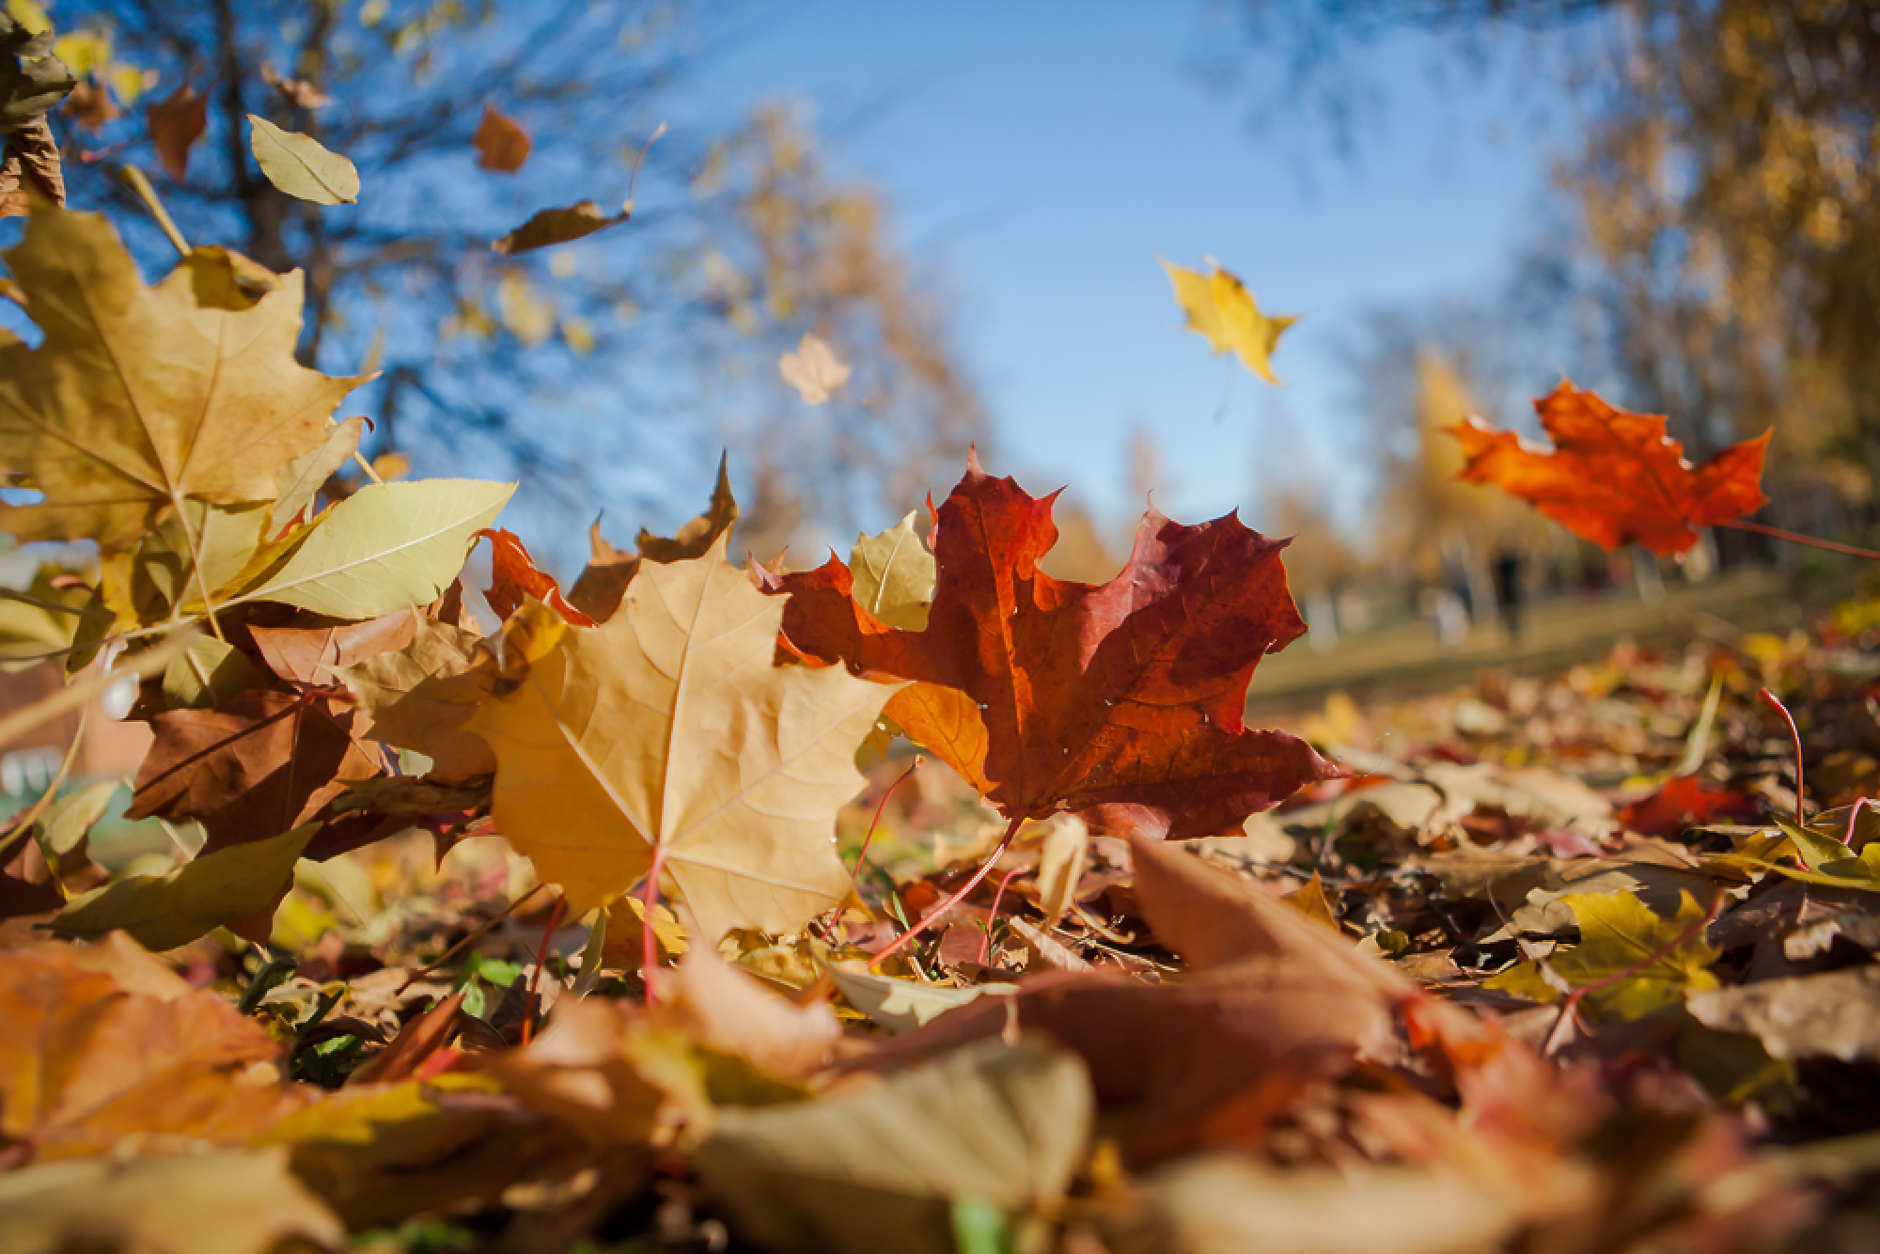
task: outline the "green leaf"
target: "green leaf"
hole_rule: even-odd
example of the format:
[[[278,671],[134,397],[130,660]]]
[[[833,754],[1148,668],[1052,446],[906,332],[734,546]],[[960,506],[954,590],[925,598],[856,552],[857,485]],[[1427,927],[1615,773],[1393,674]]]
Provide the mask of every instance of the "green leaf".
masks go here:
[[[1717,978],[1707,969],[1720,956],[1698,925],[1706,913],[1689,893],[1681,890],[1679,914],[1668,920],[1656,914],[1636,896],[1624,891],[1573,896],[1566,899],[1580,925],[1581,943],[1545,960],[1545,973],[1540,962],[1526,961],[1483,982],[1485,986],[1550,1003],[1563,996],[1559,981],[1576,988],[1596,984],[1642,963],[1638,970],[1586,995],[1604,1018],[1635,1019],[1681,1004],[1686,993],[1719,987]]]
[[[435,600],[461,570],[474,532],[491,525],[517,485],[474,480],[424,480],[367,487],[325,512],[262,582],[236,599],[281,602],[337,618],[363,620]]]
[[[260,915],[272,915],[291,883],[293,866],[321,824],[312,822],[270,839],[235,845],[202,856],[163,876],[137,875],[109,884],[70,901],[50,923],[59,936],[91,939],[121,928],[152,952],[173,949],[201,937],[217,927],[255,921]]]
[[[310,137],[281,129],[258,115],[248,114],[251,127],[251,148],[264,176],[278,189],[291,196],[317,204],[332,205],[355,203],[360,187],[359,175],[352,162],[345,157],[330,151]]]
[[[910,512],[894,527],[875,536],[859,536],[851,554],[852,596],[856,602],[888,626],[910,631],[925,631],[937,580],[936,560],[922,542],[915,528],[916,512]]]
[[[120,787],[120,780],[110,779],[93,782],[60,797],[36,823],[34,835],[48,862],[56,866],[62,856],[73,850],[102,816]]]
[[[212,707],[250,685],[255,670],[246,655],[226,643],[207,636],[200,636],[189,643],[183,654],[170,663],[164,672],[162,686],[166,706],[170,709],[200,709]]]
[[[1010,1047],[994,1039],[962,1048],[919,1070],[903,1072],[880,1084],[807,1102],[719,1111],[713,1134],[694,1158],[708,1185],[728,1202],[743,1234],[757,1245],[784,1254],[799,1252],[953,1254],[953,1203],[969,1199],[1008,1215],[1052,1207],[1062,1200],[1090,1134],[1094,1102],[1088,1076],[1078,1057],[1031,1039]]]

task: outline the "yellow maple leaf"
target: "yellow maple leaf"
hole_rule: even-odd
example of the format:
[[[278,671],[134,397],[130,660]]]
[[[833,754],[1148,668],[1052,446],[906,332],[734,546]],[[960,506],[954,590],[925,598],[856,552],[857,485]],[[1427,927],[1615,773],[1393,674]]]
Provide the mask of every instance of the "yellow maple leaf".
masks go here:
[[[773,665],[783,600],[763,595],[725,558],[727,539],[721,534],[704,557],[667,564],[648,563],[628,587],[620,611],[600,628],[570,627],[513,691],[484,702],[464,727],[488,741],[498,761],[492,812],[496,827],[548,880],[560,883],[575,914],[606,904],[651,873],[688,904],[710,941],[736,926],[789,932],[844,898],[849,878],[833,846],[835,814],[864,784],[852,758],[895,688],[858,679],[842,669]]]
[[[1216,266],[1208,274],[1160,261],[1171,279],[1176,300],[1188,317],[1187,326],[1208,340],[1216,353],[1236,351],[1250,371],[1271,384],[1279,384],[1268,363],[1282,333],[1298,320],[1296,316],[1262,314],[1253,296],[1236,276]]]
[[[227,506],[274,500],[281,467],[326,441],[331,411],[362,379],[333,378],[298,365],[293,355],[301,321],[302,281],[298,271],[269,288],[224,249],[198,249],[155,287],[145,287],[132,260],[105,218],[35,204],[22,242],[6,258],[45,337],[37,348],[15,340],[0,347],[0,478],[45,494],[38,504],[0,505],[0,528],[23,540],[94,539],[107,557],[130,549],[171,516],[195,530],[182,505],[187,500]]]
[[[1484,981],[1484,986],[1548,1002],[1560,999],[1566,988],[1587,988],[1587,996],[1603,1017],[1633,1020],[1681,1004],[1686,993],[1718,987],[1717,977],[1708,969],[1721,956],[1704,934],[1710,916],[1687,891],[1680,891],[1679,913],[1669,920],[1657,915],[1630,891],[1574,895],[1566,899],[1581,929],[1580,943],[1542,962],[1525,961]]]

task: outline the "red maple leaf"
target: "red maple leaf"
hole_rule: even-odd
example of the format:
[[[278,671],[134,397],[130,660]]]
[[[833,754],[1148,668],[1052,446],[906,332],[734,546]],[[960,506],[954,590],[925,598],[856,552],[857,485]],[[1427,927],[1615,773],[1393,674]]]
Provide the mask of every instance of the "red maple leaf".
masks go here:
[[[1459,477],[1464,481],[1491,484],[1534,504],[1543,514],[1609,550],[1633,541],[1659,554],[1683,553],[1697,542],[1697,528],[1733,522],[1768,503],[1759,486],[1768,434],[1730,446],[1699,468],[1683,460],[1681,444],[1666,437],[1666,417],[1616,409],[1591,391],[1580,391],[1564,380],[1551,394],[1534,402],[1542,425],[1556,445],[1551,453],[1526,447],[1516,434],[1491,430],[1472,417],[1449,429],[1461,443],[1468,462]]]
[[[1706,786],[1696,775],[1672,777],[1659,791],[1624,808],[1618,817],[1628,830],[1654,836],[1674,834],[1689,826],[1702,826],[1723,821],[1750,822],[1759,815],[1757,800],[1747,794],[1726,788]]]
[[[1301,740],[1279,731],[1246,729],[1242,721],[1247,687],[1258,660],[1306,630],[1290,596],[1280,553],[1287,542],[1261,536],[1230,516],[1196,526],[1177,525],[1151,510],[1142,522],[1130,560],[1116,578],[1101,586],[1057,580],[1036,567],[1057,539],[1049,498],[1033,499],[1008,478],[993,479],[972,458],[964,479],[932,516],[938,582],[925,631],[892,630],[852,600],[850,570],[836,557],[818,570],[778,577],[758,572],[768,590],[792,593],[782,621],[785,645],[807,659],[844,663],[861,675],[917,681],[893,698],[886,711],[914,739],[955,768],[1011,820],[1079,810],[1102,826],[1182,839],[1229,831],[1307,783],[1339,773]]]

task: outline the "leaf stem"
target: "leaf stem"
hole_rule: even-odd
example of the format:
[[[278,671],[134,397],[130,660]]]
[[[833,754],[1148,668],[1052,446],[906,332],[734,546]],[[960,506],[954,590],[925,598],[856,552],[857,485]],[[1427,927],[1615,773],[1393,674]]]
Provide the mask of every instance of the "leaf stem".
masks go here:
[[[119,169],[119,179],[130,186],[143,202],[169,241],[181,256],[187,257],[192,250],[165,209],[148,179],[140,169],[130,164]]]
[[[872,970],[936,922],[976,888],[1011,844],[1024,820],[1024,815],[1012,819],[999,843],[964,886],[923,916],[921,920],[876,954],[868,964]]]
[[[1742,519],[1714,524],[1718,526],[1766,536],[1835,553],[1872,560],[1880,560],[1880,551],[1841,544]]]
[[[663,867],[665,849],[662,845],[655,845],[642,899],[644,914],[642,921],[642,972],[645,1005],[650,1009],[658,1004],[655,988],[658,949],[655,922],[658,899],[658,886]]]
[[[1025,868],[1015,866],[1004,875],[996,891],[990,914],[986,922],[978,960],[981,966],[987,965],[990,958],[990,946],[993,928],[997,921],[1003,895],[1012,878]]]
[[[1805,826],[1804,811],[1804,769],[1802,743],[1796,723],[1791,713],[1768,687],[1759,689],[1759,699],[1768,707],[1779,713],[1787,725],[1794,748],[1796,775],[1796,799],[1795,822],[1798,827]]]
[[[859,876],[866,860],[866,856],[874,835],[888,802],[901,785],[909,779],[924,762],[924,756],[916,755],[911,765],[889,785],[877,807],[858,854],[851,880],[850,897],[858,894]]]
[[[535,1018],[536,995],[542,971],[549,953],[553,936],[565,907],[565,896],[558,895],[550,908],[543,935],[543,939],[536,955],[536,962],[526,986],[521,1031],[521,1044],[526,1046],[532,1040]]]

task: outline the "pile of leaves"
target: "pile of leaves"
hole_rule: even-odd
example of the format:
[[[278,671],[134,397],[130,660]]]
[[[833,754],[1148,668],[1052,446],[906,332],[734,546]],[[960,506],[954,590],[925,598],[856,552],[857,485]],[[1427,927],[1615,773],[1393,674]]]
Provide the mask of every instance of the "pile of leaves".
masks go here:
[[[1472,695],[1367,714],[1339,702],[1295,733],[1245,725],[1246,687],[1260,658],[1302,635],[1277,542],[1229,518],[1189,526],[1149,513],[1123,571],[1101,587],[1053,579],[1038,567],[1057,539],[1050,504],[973,463],[920,530],[912,517],[808,572],[729,561],[736,510],[723,470],[708,510],[677,533],[618,550],[595,529],[591,562],[565,592],[496,521],[511,485],[463,480],[384,482],[356,455],[365,420],[332,416],[353,385],[294,363],[300,281],[206,246],[147,288],[107,222],[37,200],[9,266],[40,341],[0,344],[0,527],[22,540],[90,540],[96,571],[44,572],[8,622],[74,677],[54,700],[0,718],[12,736],[132,674],[154,743],[135,781],[131,816],[161,821],[184,856],[115,864],[90,839],[110,788],[50,789],[0,834],[0,1250],[372,1248],[1013,1251],[1758,1249],[1872,1235],[1858,1185],[1878,1168],[1880,826],[1859,802],[1880,774],[1874,615],[1857,606],[1817,639],[1722,641],[1677,658],[1618,657],[1553,681],[1492,679]],[[490,587],[467,589],[459,573],[473,546],[487,545]],[[1788,695],[1804,730],[1790,754],[1771,688]]]

